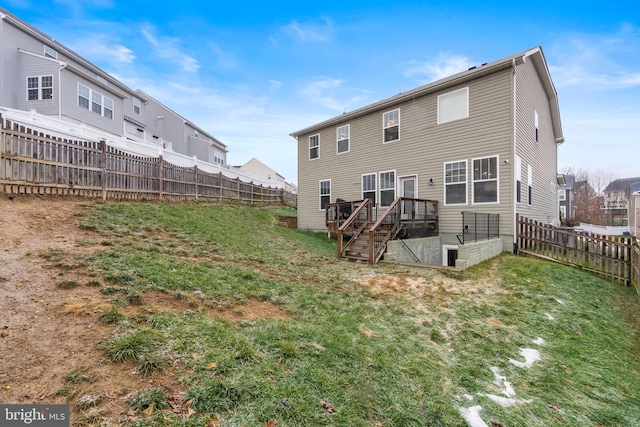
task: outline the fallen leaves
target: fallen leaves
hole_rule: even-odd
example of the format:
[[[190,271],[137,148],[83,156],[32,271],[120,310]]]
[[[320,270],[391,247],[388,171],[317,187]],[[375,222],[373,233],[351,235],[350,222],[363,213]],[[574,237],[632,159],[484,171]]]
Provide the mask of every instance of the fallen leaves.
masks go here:
[[[326,413],[331,414],[338,412],[338,410],[326,399],[322,399],[321,403],[323,408],[326,412]]]

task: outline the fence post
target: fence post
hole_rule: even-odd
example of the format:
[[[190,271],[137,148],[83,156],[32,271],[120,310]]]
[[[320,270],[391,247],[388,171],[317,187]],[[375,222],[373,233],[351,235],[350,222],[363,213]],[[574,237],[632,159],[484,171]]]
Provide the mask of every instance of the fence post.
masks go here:
[[[101,173],[102,199],[106,201],[107,195],[107,164],[106,143],[105,139],[99,141],[99,145],[101,150],[101,156],[100,165]]]
[[[163,156],[159,154],[158,163],[159,161],[158,173],[159,193],[159,198],[162,202],[163,198],[163,171],[164,165]]]
[[[198,200],[198,168],[197,163],[194,167],[194,172],[195,190],[195,199]]]

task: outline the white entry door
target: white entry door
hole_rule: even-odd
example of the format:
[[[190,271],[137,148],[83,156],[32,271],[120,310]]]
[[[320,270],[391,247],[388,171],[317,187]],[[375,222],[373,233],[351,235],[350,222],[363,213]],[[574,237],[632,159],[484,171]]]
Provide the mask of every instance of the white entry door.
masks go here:
[[[417,198],[417,176],[408,176],[399,178],[399,182],[400,192],[401,197],[412,198]],[[412,206],[412,202],[405,201],[402,205],[402,219],[409,219],[411,215]]]

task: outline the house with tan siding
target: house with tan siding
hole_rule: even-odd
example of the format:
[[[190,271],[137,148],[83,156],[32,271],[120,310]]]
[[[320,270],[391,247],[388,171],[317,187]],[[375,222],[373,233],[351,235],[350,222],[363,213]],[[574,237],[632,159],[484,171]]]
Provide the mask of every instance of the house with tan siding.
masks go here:
[[[291,133],[298,143],[298,228],[305,230],[327,230],[325,206],[339,199],[350,201],[370,199],[375,211],[382,211],[400,197],[437,201],[438,236],[424,238],[414,249],[425,253],[419,261],[433,264],[470,265],[466,258],[478,258],[464,238],[471,217],[475,214],[489,214],[498,219],[498,236],[493,242],[491,251],[511,251],[515,246],[516,214],[546,223],[557,223],[559,217],[557,159],[557,147],[564,142],[556,91],[541,47],[536,47],[499,60],[481,65]],[[389,256],[393,242],[389,242],[385,259]]]

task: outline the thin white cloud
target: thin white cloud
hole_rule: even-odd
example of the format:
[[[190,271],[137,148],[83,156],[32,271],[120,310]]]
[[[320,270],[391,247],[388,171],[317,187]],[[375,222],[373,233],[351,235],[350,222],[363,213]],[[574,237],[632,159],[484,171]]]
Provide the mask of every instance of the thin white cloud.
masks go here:
[[[120,44],[116,41],[110,40],[108,36],[104,35],[95,35],[90,37],[80,38],[75,41],[71,47],[76,51],[80,53],[84,56],[90,56],[99,57],[107,60],[107,62],[132,63],[136,57],[132,50]]]
[[[339,79],[321,78],[321,79],[311,82],[302,87],[299,92],[300,96],[306,98],[315,103],[332,110],[342,111],[346,108],[345,104],[334,97],[336,92],[340,91],[344,81]]]
[[[158,37],[154,34],[155,30],[152,26],[148,25],[140,30],[143,36],[154,48],[153,52],[160,59],[171,62],[181,67],[184,71],[192,73],[197,72],[200,66],[197,60],[189,55],[181,51],[179,47],[179,40],[174,38],[166,37]]]
[[[623,89],[640,86],[639,58],[640,54],[640,31],[635,27],[629,24],[623,24],[618,32],[610,34],[572,34],[550,50],[556,62],[549,68],[557,87],[576,86],[582,86],[590,90]]]
[[[405,68],[403,74],[405,77],[412,78],[425,83],[438,80],[468,69],[470,62],[469,58],[459,55],[453,55],[440,53],[437,58],[431,61],[410,61],[403,64]]]
[[[287,25],[282,28],[282,32],[292,39],[303,42],[328,42],[333,38],[334,28],[332,22],[329,18],[323,18],[321,23],[307,22],[303,23],[293,20]]]

